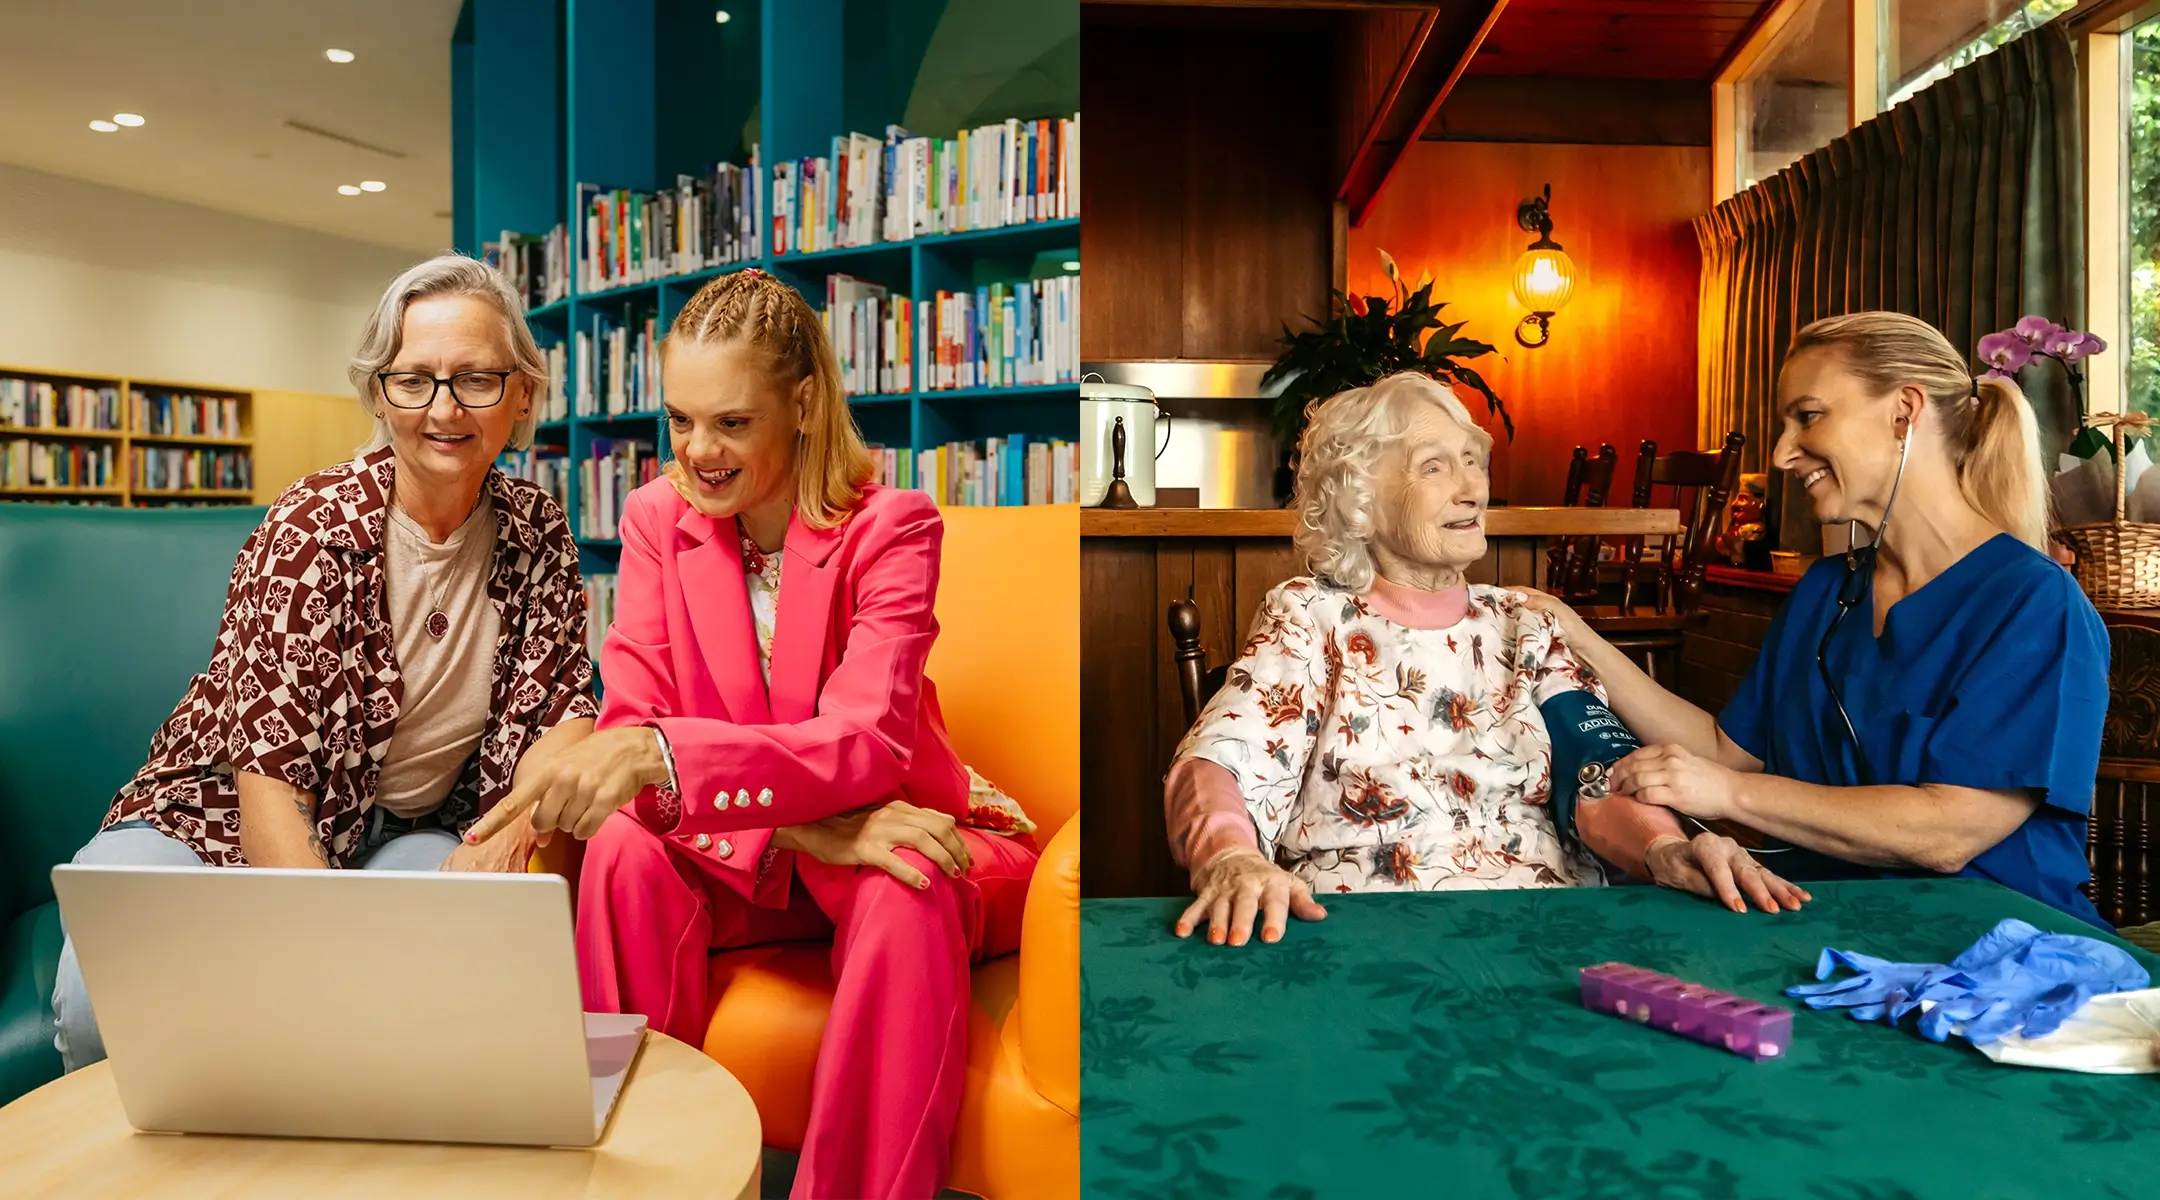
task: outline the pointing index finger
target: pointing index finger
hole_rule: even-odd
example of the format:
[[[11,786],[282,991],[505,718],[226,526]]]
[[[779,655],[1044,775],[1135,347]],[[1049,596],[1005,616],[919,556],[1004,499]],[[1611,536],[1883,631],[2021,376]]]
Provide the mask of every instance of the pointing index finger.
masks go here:
[[[466,834],[465,841],[469,844],[476,844],[491,838],[505,829],[529,810],[538,797],[538,789],[528,786],[513,788],[512,792],[480,818]]]

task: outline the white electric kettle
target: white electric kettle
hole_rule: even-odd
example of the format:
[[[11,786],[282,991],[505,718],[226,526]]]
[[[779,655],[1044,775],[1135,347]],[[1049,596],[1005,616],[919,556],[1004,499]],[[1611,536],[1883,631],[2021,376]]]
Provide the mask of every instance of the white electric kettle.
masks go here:
[[[1167,447],[1171,419],[1157,403],[1153,392],[1144,386],[1106,383],[1093,373],[1081,381],[1080,502],[1083,507],[1100,505],[1114,476],[1112,439],[1115,425],[1122,417],[1125,433],[1124,478],[1137,505],[1151,508],[1156,500],[1155,461]],[[1163,431],[1158,442],[1158,417]]]

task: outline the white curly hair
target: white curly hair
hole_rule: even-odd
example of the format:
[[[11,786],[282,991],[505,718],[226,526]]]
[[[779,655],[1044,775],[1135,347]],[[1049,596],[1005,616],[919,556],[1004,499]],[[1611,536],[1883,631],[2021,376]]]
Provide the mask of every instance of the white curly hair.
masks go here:
[[[1493,442],[1447,385],[1422,374],[1401,371],[1366,387],[1347,390],[1317,402],[1307,412],[1307,425],[1300,439],[1292,506],[1300,516],[1293,540],[1310,573],[1357,593],[1369,589],[1376,574],[1370,544],[1375,528],[1375,470],[1402,441],[1421,405],[1434,405],[1467,430],[1488,461]]]

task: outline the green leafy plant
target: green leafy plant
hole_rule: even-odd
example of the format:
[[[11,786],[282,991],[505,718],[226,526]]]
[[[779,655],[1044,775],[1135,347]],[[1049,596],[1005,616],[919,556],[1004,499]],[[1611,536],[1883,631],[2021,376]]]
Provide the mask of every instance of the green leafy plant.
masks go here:
[[[1467,322],[1444,323],[1439,315],[1446,304],[1431,302],[1432,282],[1428,274],[1414,291],[1406,289],[1395,261],[1384,250],[1379,253],[1394,291],[1393,301],[1381,296],[1356,297],[1339,290],[1332,292],[1336,315],[1326,322],[1305,318],[1314,328],[1293,334],[1286,321],[1281,341],[1287,348],[1263,377],[1263,386],[1286,383],[1274,406],[1275,426],[1286,447],[1294,444],[1303,427],[1306,409],[1312,402],[1349,389],[1366,386],[1392,373],[1411,371],[1475,390],[1486,398],[1489,414],[1499,416],[1510,442],[1514,432],[1511,414],[1482,376],[1464,362],[1494,352],[1494,345],[1460,335]]]

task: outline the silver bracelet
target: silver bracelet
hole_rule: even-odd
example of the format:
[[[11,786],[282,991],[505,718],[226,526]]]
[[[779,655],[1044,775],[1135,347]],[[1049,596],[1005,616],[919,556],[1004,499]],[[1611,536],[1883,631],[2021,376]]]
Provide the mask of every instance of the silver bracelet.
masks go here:
[[[680,794],[679,779],[671,747],[662,729],[656,723],[649,726],[655,734],[668,775],[667,790],[676,794]]]

